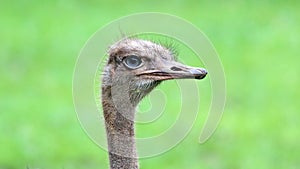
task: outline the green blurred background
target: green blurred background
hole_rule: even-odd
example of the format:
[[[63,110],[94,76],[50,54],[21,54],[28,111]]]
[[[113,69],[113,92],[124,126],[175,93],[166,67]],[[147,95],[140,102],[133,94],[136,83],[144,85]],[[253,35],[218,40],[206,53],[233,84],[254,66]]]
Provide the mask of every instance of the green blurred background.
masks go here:
[[[0,71],[1,108],[0,119],[0,169],[18,169],[27,167],[31,169],[85,169],[108,168],[108,161],[106,152],[100,149],[89,139],[80,126],[73,106],[72,95],[72,75],[78,53],[89,37],[98,29],[113,20],[132,13],[149,11],[164,12],[182,17],[193,23],[205,33],[216,47],[224,67],[227,81],[227,102],[222,120],[217,130],[211,139],[203,145],[197,143],[200,130],[207,115],[200,114],[189,136],[175,148],[157,157],[140,160],[142,169],[160,168],[167,169],[221,169],[225,168],[230,169],[264,169],[268,168],[279,169],[295,169],[300,167],[300,133],[299,129],[300,119],[299,110],[300,92],[299,88],[300,82],[299,73],[300,55],[300,5],[299,1],[218,1],[214,2],[190,0],[164,1],[83,1],[59,0],[49,1],[14,1],[2,0],[0,7]],[[209,88],[209,80],[204,80],[201,85],[203,90]],[[169,90],[162,84],[162,90]],[[210,102],[203,101],[204,107]]]

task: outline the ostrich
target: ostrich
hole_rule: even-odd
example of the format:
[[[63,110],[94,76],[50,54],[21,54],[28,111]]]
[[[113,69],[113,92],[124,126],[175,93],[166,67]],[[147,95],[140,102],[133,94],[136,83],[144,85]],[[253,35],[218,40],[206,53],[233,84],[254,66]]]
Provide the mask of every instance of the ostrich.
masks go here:
[[[106,66],[104,67],[102,81],[102,104],[105,122],[107,138],[110,167],[112,169],[139,169],[137,150],[136,150],[134,125],[135,109],[140,100],[164,80],[189,78],[194,79],[202,79],[206,76],[207,72],[204,68],[196,68],[184,65],[175,61],[172,50],[151,41],[131,38],[126,38],[110,46],[108,53],[108,60]]]

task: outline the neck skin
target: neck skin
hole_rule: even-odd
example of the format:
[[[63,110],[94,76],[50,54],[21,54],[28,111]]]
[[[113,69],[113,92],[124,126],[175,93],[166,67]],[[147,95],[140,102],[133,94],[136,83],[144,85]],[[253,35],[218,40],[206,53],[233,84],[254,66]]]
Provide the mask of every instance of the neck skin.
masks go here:
[[[102,89],[102,104],[105,121],[109,154],[110,166],[111,169],[139,169],[138,161],[137,157],[138,159],[136,148],[135,139],[134,122],[135,108],[130,106],[126,102],[124,98],[120,98],[117,96],[124,96],[122,92],[116,95],[113,100],[114,92],[111,86],[103,86]]]
[[[105,121],[109,154],[110,166],[111,169],[137,169],[139,168],[137,151],[136,147],[135,138],[134,121],[135,117],[135,109],[137,105],[143,97],[147,95],[152,89],[160,83],[159,81],[149,83],[145,84],[140,84],[136,81],[131,81],[136,78],[130,73],[127,73],[122,71],[114,72],[110,72],[111,68],[109,64],[105,69],[104,74],[102,81],[102,104]]]

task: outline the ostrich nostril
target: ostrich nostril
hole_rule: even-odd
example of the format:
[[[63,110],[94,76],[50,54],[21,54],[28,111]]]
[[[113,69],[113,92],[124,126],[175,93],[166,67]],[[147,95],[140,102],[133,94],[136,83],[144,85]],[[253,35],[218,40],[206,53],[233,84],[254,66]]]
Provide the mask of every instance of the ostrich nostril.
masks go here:
[[[182,71],[182,69],[174,66],[170,68],[171,70],[176,71]]]

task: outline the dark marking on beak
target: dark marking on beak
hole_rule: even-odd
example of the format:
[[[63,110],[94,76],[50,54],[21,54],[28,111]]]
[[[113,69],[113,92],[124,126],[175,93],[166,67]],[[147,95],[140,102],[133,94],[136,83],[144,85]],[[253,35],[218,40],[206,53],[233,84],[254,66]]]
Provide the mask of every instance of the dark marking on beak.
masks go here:
[[[182,71],[182,69],[174,66],[170,68],[171,70],[176,71]]]

